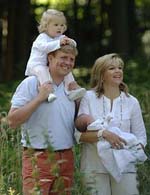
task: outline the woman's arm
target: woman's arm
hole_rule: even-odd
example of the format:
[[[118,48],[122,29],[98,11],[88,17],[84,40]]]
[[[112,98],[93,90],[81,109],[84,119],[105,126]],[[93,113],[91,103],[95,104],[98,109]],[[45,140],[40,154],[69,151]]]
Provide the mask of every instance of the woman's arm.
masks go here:
[[[126,141],[122,138],[116,134],[107,130],[104,130],[102,134],[102,138],[109,142],[112,146],[112,148],[119,148],[119,149],[123,147],[124,144],[126,144]],[[98,130],[96,131],[88,131],[81,133],[80,137],[79,142],[84,142],[93,143],[99,141],[100,141],[98,137]]]
[[[141,110],[140,105],[138,101],[139,100],[136,100],[133,106],[133,111],[132,109],[131,117],[130,122],[131,120],[131,133],[132,133],[136,136],[140,143],[141,143],[142,147],[145,147],[147,142],[147,139],[145,125],[143,119]]]
[[[79,142],[92,143],[99,141],[98,137],[97,136],[98,131],[85,131],[87,132],[82,132],[80,137]]]

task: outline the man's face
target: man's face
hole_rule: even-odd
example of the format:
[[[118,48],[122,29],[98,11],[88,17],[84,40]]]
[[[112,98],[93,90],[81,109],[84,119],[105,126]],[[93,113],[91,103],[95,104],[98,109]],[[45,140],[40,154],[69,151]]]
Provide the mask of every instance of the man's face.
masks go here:
[[[53,76],[57,76],[55,75],[63,77],[67,75],[67,74],[71,72],[75,64],[75,55],[71,53],[65,53],[59,50],[54,54],[56,55],[52,55],[50,54],[48,58],[50,63],[49,68],[50,66],[50,71],[52,75]]]

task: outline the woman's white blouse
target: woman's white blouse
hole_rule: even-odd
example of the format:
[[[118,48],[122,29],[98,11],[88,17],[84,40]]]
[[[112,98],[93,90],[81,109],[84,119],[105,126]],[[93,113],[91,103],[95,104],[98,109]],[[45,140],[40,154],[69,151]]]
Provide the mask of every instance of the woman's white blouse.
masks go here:
[[[114,120],[113,125],[120,128],[123,131],[130,133],[132,133],[136,136],[140,143],[142,143],[145,147],[146,143],[146,133],[145,126],[144,124],[140,106],[138,100],[130,94],[128,98],[124,92],[121,93],[120,96],[113,100],[112,110],[111,107],[111,100],[104,96],[97,98],[95,92],[92,90],[86,92],[86,94],[81,101],[78,116],[82,114],[88,114],[92,116],[95,120],[97,119],[101,119],[105,117],[109,114],[113,115]],[[81,170],[88,173],[92,171],[100,173],[105,173],[107,172],[103,165],[102,164],[100,158],[97,154],[97,147],[95,142],[94,144],[88,143],[82,143],[81,156]],[[81,134],[80,132],[76,130],[75,135],[77,142],[79,143],[80,138]],[[126,172],[135,172],[135,168],[133,164],[131,166],[127,168]]]

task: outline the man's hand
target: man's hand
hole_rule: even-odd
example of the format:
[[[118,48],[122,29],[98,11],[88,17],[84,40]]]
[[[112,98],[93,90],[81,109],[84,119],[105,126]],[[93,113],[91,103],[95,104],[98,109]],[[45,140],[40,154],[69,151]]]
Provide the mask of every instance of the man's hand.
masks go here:
[[[38,87],[39,91],[39,93],[37,97],[41,102],[46,100],[48,98],[49,94],[53,92],[52,84],[49,82],[47,82],[43,84]]]
[[[61,39],[60,40],[60,44],[61,46],[65,45],[69,45],[74,44],[72,40],[73,39],[71,39],[66,36]]]

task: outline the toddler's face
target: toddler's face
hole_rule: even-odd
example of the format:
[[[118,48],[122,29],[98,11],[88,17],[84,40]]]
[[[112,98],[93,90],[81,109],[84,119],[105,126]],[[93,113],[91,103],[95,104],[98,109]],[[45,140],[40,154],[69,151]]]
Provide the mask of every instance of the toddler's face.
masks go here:
[[[52,22],[51,20],[49,23],[49,24],[47,28],[47,33],[50,37],[54,38],[59,36],[63,34],[66,30],[67,26],[66,28],[66,22],[65,18],[62,18],[57,16],[53,16]]]

